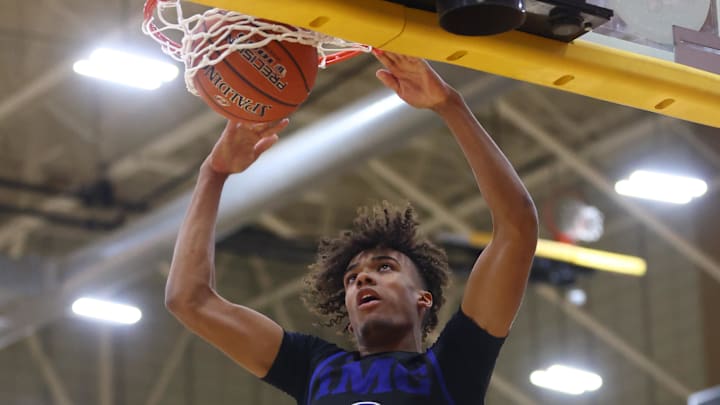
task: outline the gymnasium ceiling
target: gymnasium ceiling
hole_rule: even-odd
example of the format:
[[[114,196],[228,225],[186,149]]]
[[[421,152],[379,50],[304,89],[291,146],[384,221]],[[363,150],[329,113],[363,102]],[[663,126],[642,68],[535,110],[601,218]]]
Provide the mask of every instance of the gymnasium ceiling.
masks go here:
[[[0,333],[0,398],[3,404],[98,404],[289,403],[258,383],[199,340],[190,336],[163,310],[163,288],[172,242],[197,170],[224,125],[223,119],[186,91],[181,79],[152,92],[125,88],[75,75],[70,66],[98,45],[115,46],[163,58],[155,44],[139,33],[141,1],[44,0],[33,2],[7,0],[0,3]],[[588,305],[578,308],[563,304],[563,290],[539,284],[532,285],[491,387],[487,403],[683,404],[683,395],[707,386],[718,368],[705,357],[717,343],[706,340],[704,323],[708,291],[718,291],[720,267],[712,247],[720,172],[720,137],[717,129],[451,66],[436,66],[466,96],[473,110],[522,175],[543,217],[542,237],[552,238],[545,215],[565,197],[577,197],[599,208],[605,215],[605,236],[590,247],[641,256],[648,260],[648,273],[643,279],[604,273],[580,277],[576,283],[588,292]],[[307,177],[300,168],[281,172],[294,152],[286,147],[263,163],[295,182],[266,194],[275,184],[258,170],[254,181],[236,180],[237,201],[224,217],[218,261],[225,283],[219,289],[231,299],[262,309],[287,327],[337,338],[332,332],[313,330],[312,319],[298,305],[299,279],[312,258],[312,246],[318,238],[349,225],[357,206],[378,200],[413,201],[430,236],[490,230],[489,216],[455,141],[430,114],[402,109],[367,126],[370,148],[357,141],[358,150],[335,147],[342,160],[328,154],[304,155],[301,164],[319,171]],[[331,137],[332,124],[386,93],[373,76],[379,64],[364,55],[320,72],[311,97],[294,116],[282,139],[299,149],[314,132]],[[639,166],[674,169],[706,179],[710,188],[702,200],[682,207],[618,198],[610,189],[614,182]],[[527,383],[529,371],[563,355],[606,372],[602,390],[578,399],[545,392]],[[139,305],[146,315],[133,328],[105,327],[69,316],[66,305],[81,293],[110,296]],[[451,303],[456,304],[463,271],[459,268]]]

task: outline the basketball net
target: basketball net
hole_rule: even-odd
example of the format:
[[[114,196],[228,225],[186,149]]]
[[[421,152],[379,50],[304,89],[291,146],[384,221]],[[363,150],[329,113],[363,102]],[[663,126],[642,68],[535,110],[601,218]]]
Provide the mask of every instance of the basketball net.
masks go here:
[[[193,78],[199,70],[216,64],[232,53],[244,49],[262,47],[275,40],[293,42],[316,47],[319,55],[318,64],[321,68],[345,60],[363,52],[368,53],[373,49],[369,46],[347,41],[317,32],[297,27],[265,21],[251,16],[216,8],[210,9],[201,14],[184,17],[180,0],[147,0],[144,7],[144,19],[141,30],[160,44],[163,52],[185,65],[184,78],[188,91],[197,96]],[[176,42],[165,34],[174,33],[181,36],[181,42]],[[232,33],[233,40],[228,40]]]

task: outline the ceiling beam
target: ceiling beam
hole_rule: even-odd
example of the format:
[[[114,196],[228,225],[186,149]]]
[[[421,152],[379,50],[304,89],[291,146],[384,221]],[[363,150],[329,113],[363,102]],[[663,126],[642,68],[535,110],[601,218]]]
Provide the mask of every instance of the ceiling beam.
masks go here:
[[[539,285],[533,288],[534,292],[547,301],[557,306],[570,318],[589,331],[601,341],[619,353],[623,358],[641,369],[649,375],[663,387],[683,400],[694,391],[687,386],[638,350],[634,348],[618,335],[607,328],[580,308],[567,302],[551,287]]]
[[[186,353],[191,342],[196,336],[183,326],[176,339],[172,349],[166,358],[146,400],[145,405],[158,405],[163,399],[170,382]],[[226,268],[221,265],[216,270],[216,283],[221,282],[227,272]],[[167,273],[162,273],[166,278],[169,273],[169,268]]]
[[[157,137],[138,152],[114,162],[108,169],[110,179],[114,182],[121,182],[147,168],[140,162],[145,161],[163,161],[173,152],[201,137],[206,136],[213,128],[220,128],[225,120],[211,109],[191,118],[179,126]],[[41,218],[22,215],[13,218],[0,227],[0,250],[7,249],[11,246],[11,242],[17,239],[20,234],[27,235],[45,225],[46,221]],[[35,202],[43,209],[48,211],[73,213],[82,208],[82,204],[79,199],[66,196],[56,196],[42,200],[38,197],[39,202]]]
[[[612,152],[629,142],[638,141],[652,134],[657,127],[669,121],[666,117],[653,117],[638,121],[611,133],[585,146],[579,151],[579,155],[587,159]],[[543,166],[521,175],[524,185],[531,190],[546,186],[551,178],[568,172],[572,169],[563,160],[555,160],[554,162]],[[487,206],[482,196],[478,194],[461,202],[453,207],[451,211],[462,220],[471,215],[481,215],[487,210]],[[433,217],[421,224],[420,230],[425,233],[431,233],[444,223],[440,217]],[[516,167],[522,166],[531,162],[513,162]]]
[[[398,173],[385,164],[376,159],[372,159],[368,164],[371,170],[379,177],[400,191],[400,193],[411,201],[418,202],[419,205],[430,212],[433,216],[459,232],[466,233],[474,231],[466,222],[459,219],[441,204],[428,195]]]
[[[45,353],[39,338],[34,333],[26,338],[27,347],[30,353],[31,357],[39,367],[44,380],[49,388],[51,396],[55,405],[73,405],[74,403],[70,398],[65,387],[60,378],[52,363]],[[10,372],[9,370],[4,372]]]
[[[29,105],[34,100],[44,95],[58,85],[64,82],[73,72],[72,66],[75,60],[68,59],[64,59],[41,74],[26,82],[26,84],[0,101],[0,122],[5,122],[15,113]],[[138,14],[127,20],[125,25],[119,27],[107,35],[102,37],[97,40],[98,43],[103,43],[123,35],[127,29],[139,30],[142,19],[142,14]]]
[[[163,399],[170,382],[181,362],[191,341],[194,339],[194,335],[184,328],[177,337],[170,353],[164,362],[162,367],[155,381],[145,402],[145,405],[159,405]]]
[[[644,207],[636,202],[615,192],[613,184],[599,171],[591,166],[584,158],[570,148],[564,145],[543,128],[532,122],[520,111],[501,100],[498,104],[498,112],[523,131],[523,133],[535,140],[541,145],[546,148],[584,179],[599,190],[607,197],[643,224],[695,265],[704,271],[712,278],[720,283],[720,265],[712,258],[696,247],[691,242],[658,219]]]
[[[266,266],[266,262],[262,257],[254,256],[250,258],[250,269],[258,282],[261,290],[264,293],[271,291],[274,285],[272,278],[268,272]],[[279,300],[272,304],[271,308],[279,324],[286,330],[295,330],[295,325],[284,304],[283,301]]]
[[[691,129],[688,125],[682,125],[676,122],[671,127],[672,129],[672,133],[677,134],[684,139],[693,150],[713,165],[716,169],[720,169],[720,153],[714,148],[709,145],[696,134]]]
[[[98,341],[98,405],[113,405],[114,401],[114,373],[113,350],[112,327],[108,325],[101,325],[99,332]]]

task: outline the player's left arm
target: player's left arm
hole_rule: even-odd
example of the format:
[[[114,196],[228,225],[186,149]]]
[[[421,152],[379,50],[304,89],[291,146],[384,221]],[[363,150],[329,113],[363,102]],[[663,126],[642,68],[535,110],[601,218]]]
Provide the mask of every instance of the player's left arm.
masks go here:
[[[511,164],[477,120],[459,93],[441,79],[433,69],[423,60],[385,52],[376,52],[376,56],[385,67],[377,73],[378,78],[388,87],[396,91],[401,98],[414,107],[432,109],[442,118],[457,140],[472,170],[479,189],[488,205],[493,220],[493,239],[478,258],[469,277],[461,306],[464,313],[492,335],[500,337],[506,336],[519,309],[526,287],[529,273],[537,243],[538,231],[537,213],[533,201]]]

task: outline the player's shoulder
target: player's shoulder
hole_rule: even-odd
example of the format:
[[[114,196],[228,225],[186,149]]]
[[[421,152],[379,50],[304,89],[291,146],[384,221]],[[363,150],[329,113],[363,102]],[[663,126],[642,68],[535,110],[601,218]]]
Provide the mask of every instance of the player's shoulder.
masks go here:
[[[448,322],[445,325],[437,340],[433,345],[433,347],[444,342],[452,347],[463,342],[484,343],[484,344],[501,345],[505,341],[505,337],[497,337],[492,335],[486,330],[479,325],[471,318],[463,312],[461,308],[458,309]]]
[[[339,352],[347,353],[347,351],[335,344],[318,336],[301,332],[284,331],[282,346],[288,349],[299,351],[307,355],[316,362],[320,361],[329,356]]]

